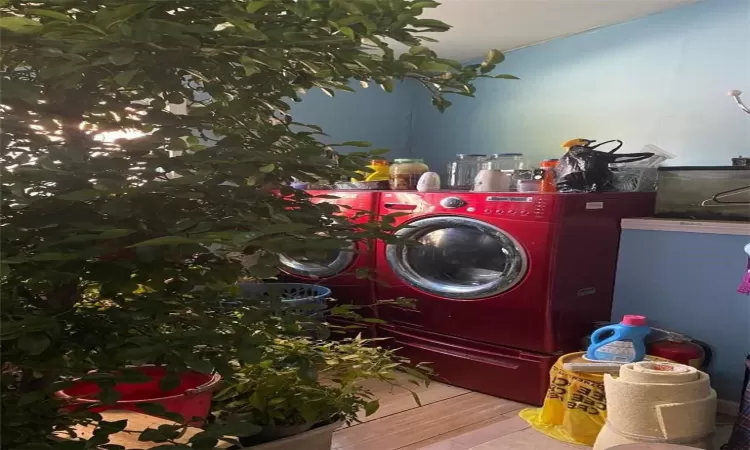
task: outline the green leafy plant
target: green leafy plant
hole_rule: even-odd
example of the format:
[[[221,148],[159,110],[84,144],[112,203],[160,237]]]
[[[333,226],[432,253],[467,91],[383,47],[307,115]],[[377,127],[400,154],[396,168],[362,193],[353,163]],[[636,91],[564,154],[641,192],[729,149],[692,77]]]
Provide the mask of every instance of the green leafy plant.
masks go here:
[[[282,335],[295,334],[304,328],[292,316],[276,317],[261,310],[238,318],[221,313],[216,306],[241,276],[259,280],[276,275],[279,254],[307,252],[313,256],[363,237],[387,238],[388,224],[363,227],[331,220],[338,208],[328,203],[312,203],[308,194],[285,186],[292,179],[326,183],[350,176],[365,163],[367,151],[337,156],[338,164],[331,164],[331,150],[316,139],[324,130],[291,121],[289,102],[303,100],[303,92],[317,87],[330,95],[351,90],[350,81],[373,85],[390,92],[398,80],[415,79],[429,89],[439,110],[450,105],[445,94],[474,96],[473,80],[488,76],[503,55],[492,50],[482,64],[465,65],[436,56],[421,33],[447,31],[444,23],[419,17],[425,8],[437,6],[437,2],[398,0],[127,0],[57,0],[49,2],[6,0],[0,2],[3,137],[0,158],[2,185],[0,244],[2,371],[2,447],[18,449],[62,448],[52,433],[63,433],[80,424],[98,424],[97,433],[87,441],[69,434],[64,447],[73,450],[103,445],[122,424],[109,424],[93,413],[65,413],[53,393],[75,379],[97,369],[104,404],[118,400],[113,386],[125,366],[144,363],[162,364],[173,370],[218,371],[230,379],[233,373],[230,362]],[[398,55],[391,46],[392,40],[408,45],[408,51]],[[367,147],[365,142],[343,142],[346,147]],[[251,257],[254,263],[243,268],[239,257]],[[192,446],[207,449],[213,436]]]
[[[370,415],[378,409],[379,403],[368,389],[359,383],[363,380],[375,379],[391,383],[395,382],[394,371],[400,368],[407,369],[418,378],[414,378],[415,383],[430,381],[422,371],[413,369],[391,351],[377,346],[377,340],[358,337],[333,342],[323,342],[302,338],[278,338],[264,348],[259,362],[239,365],[233,377],[214,398],[214,413],[219,418],[240,419],[258,426],[247,430],[247,435],[266,432],[261,438],[273,438],[288,431],[299,432],[318,424],[325,424],[337,421],[358,422],[359,413]]]

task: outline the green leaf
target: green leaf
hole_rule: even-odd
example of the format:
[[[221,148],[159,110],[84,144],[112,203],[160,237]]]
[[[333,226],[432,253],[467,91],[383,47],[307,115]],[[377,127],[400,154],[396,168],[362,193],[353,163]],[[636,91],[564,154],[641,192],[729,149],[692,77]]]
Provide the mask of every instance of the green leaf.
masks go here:
[[[238,350],[237,355],[240,361],[246,364],[255,364],[259,362],[262,356],[261,350],[255,347],[250,347],[248,348],[243,348]]]
[[[494,75],[493,78],[504,79],[519,80],[519,78],[513,75],[507,74],[498,74],[500,75]]]
[[[253,59],[245,55],[240,57],[240,61],[245,71],[245,75],[248,76],[258,72],[259,70],[257,62]]]
[[[498,50],[492,48],[486,55],[484,59],[483,64],[492,65],[498,64],[498,63],[502,62],[505,58],[504,54]]]
[[[428,47],[421,45],[417,45],[409,48],[408,52],[413,55],[417,55],[425,53],[430,52],[430,49]]]
[[[183,426],[181,425],[174,425],[164,424],[158,426],[158,429],[161,434],[169,439],[175,439],[179,437],[181,433]]]
[[[347,141],[340,144],[338,145],[342,146],[363,147],[369,147],[373,144],[367,141]]]
[[[439,20],[433,19],[418,19],[411,22],[414,27],[424,27],[429,29],[433,31],[441,32],[450,30],[451,26]]]
[[[126,419],[115,421],[108,422],[110,421],[100,421],[97,428],[104,430],[108,434],[114,434],[123,431],[127,426],[128,422],[129,421]]]
[[[378,410],[380,405],[378,400],[374,400],[365,404],[365,412],[366,416],[369,416],[373,414]]]
[[[15,16],[0,17],[0,29],[4,29],[10,31],[20,33],[32,33],[41,30],[43,26],[40,22],[28,18]]]
[[[128,20],[134,16],[149,9],[154,6],[149,2],[145,2],[141,3],[136,3],[120,6],[107,15],[107,20],[100,24],[105,30],[115,24]]]
[[[393,79],[389,78],[385,78],[380,84],[382,89],[389,93],[393,92],[394,86],[394,84]]]
[[[433,72],[450,72],[454,69],[450,65],[433,61],[427,61],[419,65],[419,67],[421,70]]]
[[[123,369],[122,371],[116,374],[116,380],[120,382],[127,383],[144,383],[150,381],[152,378],[144,373],[140,370],[134,369]]]
[[[157,403],[147,402],[140,402],[135,404],[137,408],[138,408],[146,414],[156,416],[162,416],[165,414],[166,410],[163,405]]]
[[[359,23],[364,21],[368,18],[362,15],[352,15],[336,20],[336,23],[339,27],[343,26],[347,26]]]
[[[139,435],[138,440],[140,441],[161,443],[163,442],[167,442],[168,438],[164,436],[160,430],[152,428],[147,428]]]
[[[76,22],[76,26],[79,26],[95,32],[98,34],[103,35],[107,35],[107,33],[102,29],[94,25],[87,23],[80,22]]]
[[[458,71],[460,71],[463,67],[461,63],[457,61],[448,59],[438,58],[437,61],[438,62],[445,64]]]
[[[386,321],[381,319],[375,318],[362,318],[361,320],[364,322],[368,323],[379,324],[385,324],[388,322]]]
[[[63,261],[76,259],[80,256],[74,254],[70,254],[54,252],[46,252],[44,253],[40,253],[33,255],[26,260],[31,261],[37,262],[41,261]]]
[[[412,4],[411,5],[412,8],[434,8],[440,5],[441,4],[435,1],[430,1],[424,0],[426,1],[418,1]]]
[[[261,432],[263,428],[248,421],[233,417],[229,417],[227,422],[215,427],[214,431],[219,434],[225,436],[252,436]]]
[[[110,230],[106,230],[100,233],[98,237],[100,239],[113,239],[122,237],[130,235],[136,232],[135,230],[123,229],[112,229]]]
[[[135,51],[131,48],[124,48],[120,49],[114,53],[111,53],[108,58],[111,63],[118,66],[121,66],[129,64],[134,60],[136,55]]]
[[[345,26],[341,26],[339,29],[340,32],[349,38],[353,40],[355,39],[355,33],[353,29],[349,27]]]
[[[163,377],[159,382],[159,387],[164,391],[170,391],[180,386],[181,381],[179,375],[173,373],[169,373]]]
[[[413,398],[418,406],[421,407],[422,405],[421,400],[416,392],[412,391],[410,391]]]
[[[95,199],[101,196],[102,194],[101,192],[95,189],[85,189],[71,192],[58,196],[59,199],[70,201],[86,201]]]
[[[134,77],[138,71],[138,69],[133,69],[131,70],[123,71],[114,76],[114,81],[120,86],[124,87],[129,85]]]
[[[210,374],[214,371],[214,367],[212,363],[208,361],[204,360],[196,360],[189,363],[189,367],[194,370],[201,373],[206,374]]]
[[[210,432],[205,431],[200,433],[199,433],[190,438],[189,442],[192,444],[192,448],[198,450],[213,450],[218,443],[218,439]]]
[[[269,173],[273,171],[276,167],[275,164],[271,163],[270,163],[259,168],[258,170],[262,173]]]
[[[249,1],[246,7],[246,11],[251,14],[256,12],[263,8],[263,7],[267,5],[267,1],[256,0],[258,1]]]
[[[103,404],[108,405],[116,404],[115,403],[121,399],[121,394],[112,388],[110,387],[105,387],[99,394],[99,399]]]
[[[32,404],[44,400],[45,396],[44,392],[40,390],[41,391],[34,391],[23,394],[19,397],[17,405],[22,406]]]
[[[73,20],[73,18],[63,13],[57,11],[41,9],[31,8],[24,11],[28,15],[32,15],[50,18],[69,22]]]
[[[131,245],[129,248],[134,248],[152,246],[162,246],[173,245],[190,244],[194,244],[198,242],[194,239],[192,239],[181,236],[163,236],[158,238],[154,238]]]
[[[268,36],[256,28],[255,25],[245,22],[241,22],[235,25],[243,32],[244,35],[253,40],[258,41],[263,41],[268,40]]]

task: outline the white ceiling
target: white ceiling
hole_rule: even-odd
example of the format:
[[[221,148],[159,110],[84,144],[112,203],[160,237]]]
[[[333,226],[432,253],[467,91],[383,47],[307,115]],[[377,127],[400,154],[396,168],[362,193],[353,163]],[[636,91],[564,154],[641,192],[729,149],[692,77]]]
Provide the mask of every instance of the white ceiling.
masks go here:
[[[700,0],[438,0],[442,4],[434,9],[425,9],[424,18],[433,18],[441,20],[453,27],[449,32],[435,34],[434,38],[439,39],[439,43],[427,44],[442,57],[463,61],[481,56],[491,47],[506,51],[539,43],[548,40],[634,19],[675,7],[692,3]]]

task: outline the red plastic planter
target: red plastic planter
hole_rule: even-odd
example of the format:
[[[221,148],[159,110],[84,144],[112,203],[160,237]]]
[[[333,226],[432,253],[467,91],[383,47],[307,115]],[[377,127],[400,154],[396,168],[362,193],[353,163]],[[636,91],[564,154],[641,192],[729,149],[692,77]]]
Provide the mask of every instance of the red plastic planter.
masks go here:
[[[180,414],[185,419],[193,422],[205,419],[209,413],[212,396],[212,392],[221,380],[221,376],[217,374],[208,375],[193,371],[179,374],[180,383],[177,388],[164,392],[159,386],[159,381],[166,376],[167,371],[164,367],[150,366],[142,366],[137,369],[152,379],[142,383],[117,383],[114,388],[121,396],[119,401],[111,405],[91,406],[99,402],[97,398],[101,388],[95,383],[88,381],[77,381],[69,388],[56,392],[57,397],[69,403],[68,409],[73,410],[88,407],[89,411],[98,412],[109,410],[129,410],[149,414],[137,407],[137,403],[146,402],[159,404],[164,407],[166,411]]]

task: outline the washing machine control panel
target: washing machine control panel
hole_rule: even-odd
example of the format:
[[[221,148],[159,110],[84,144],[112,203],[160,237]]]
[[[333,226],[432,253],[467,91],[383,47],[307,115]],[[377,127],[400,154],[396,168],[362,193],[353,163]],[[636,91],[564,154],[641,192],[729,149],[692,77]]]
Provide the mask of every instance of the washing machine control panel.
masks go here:
[[[498,217],[504,217],[516,219],[528,219],[537,220],[546,218],[550,212],[550,197],[533,196],[503,195],[491,194],[484,197],[474,196],[470,198],[465,198],[451,196],[440,199],[440,206],[446,210],[463,211],[468,213]]]
[[[458,197],[445,197],[440,201],[440,205],[444,208],[449,209],[453,209],[461,207],[467,204],[465,201]]]

